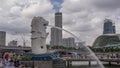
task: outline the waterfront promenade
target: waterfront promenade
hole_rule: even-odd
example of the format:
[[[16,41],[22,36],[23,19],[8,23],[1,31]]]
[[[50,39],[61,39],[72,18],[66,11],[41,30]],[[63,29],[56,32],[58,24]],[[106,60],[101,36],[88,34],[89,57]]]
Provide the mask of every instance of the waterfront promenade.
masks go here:
[[[53,52],[51,53],[56,52],[61,53],[60,57],[64,60],[66,61],[66,65],[69,66],[75,65],[72,63],[75,62],[86,62],[86,66],[91,66],[89,67],[93,66],[93,62],[95,62],[95,64],[98,64],[98,61],[94,58],[96,57],[91,54],[92,53],[87,52],[83,52],[82,50],[82,52],[78,50],[73,50],[69,51],[71,50],[66,50],[62,49],[61,51],[61,49],[57,49],[57,50],[52,51],[54,50],[47,50],[49,51]],[[118,52],[111,52],[109,53],[95,53],[95,54],[99,59],[99,60],[103,62],[107,62],[107,64],[112,65],[113,61],[114,63],[119,65],[120,61],[120,53]],[[10,55],[13,56],[13,55],[15,56],[19,55],[17,56],[23,55],[21,53],[23,52],[14,54],[15,52],[12,54],[11,52]],[[10,66],[13,68],[14,66],[15,65],[11,65],[7,64],[9,65],[2,65],[6,67],[3,68],[8,67],[10,68]],[[24,50],[28,50],[31,48],[28,49],[26,46],[26,49],[25,48],[21,48]],[[19,49],[17,48],[15,49],[20,50],[20,47]],[[82,64],[78,65],[78,66],[82,66],[80,65]],[[10,47],[7,48],[10,49]],[[5,49],[3,48],[2,48],[0,49]]]
[[[84,58],[67,58],[63,60],[67,62],[66,63],[67,67],[72,66],[74,66],[73,62],[74,64],[74,62],[78,62],[78,65],[76,66],[82,66],[84,65],[79,65],[79,63],[86,62],[86,66],[93,67],[91,66],[99,64],[98,60],[97,62],[96,59]],[[102,59],[98,59],[102,62],[108,62],[106,63],[110,66],[115,64],[112,64],[113,62],[118,65],[120,65],[120,58],[100,58]],[[5,65],[1,62],[0,64],[0,68],[14,68],[14,63],[12,66],[10,62]],[[2,58],[1,60],[3,60]],[[96,63],[93,63],[94,62]]]
[[[91,66],[92,64],[92,62],[96,62],[96,64],[100,63],[96,60],[94,59],[66,59],[67,65],[68,66],[72,66],[72,62],[76,62],[75,61],[79,62],[84,61],[88,62],[88,66]],[[120,58],[113,58],[111,59],[98,59],[102,62],[108,62],[109,65],[112,65],[112,62],[116,62],[115,63],[120,65],[119,62],[120,64]]]
[[[73,64],[74,62],[78,62],[79,64],[80,62],[88,62],[86,63],[86,66],[90,66],[91,67],[92,65],[95,65],[98,64],[98,61],[95,60],[94,59],[67,59],[65,60],[66,61],[67,67],[71,67],[71,66],[74,66],[74,64]],[[100,59],[101,62],[107,62],[107,63],[109,66],[114,65],[114,64],[112,64],[112,62],[115,62],[115,64],[117,64],[120,65],[119,63],[120,63],[120,58],[116,58],[116,59]],[[14,65],[10,65],[11,63],[8,63],[7,65],[4,65],[4,64],[0,63],[0,68],[15,68]],[[81,65],[77,65],[77,66],[81,66]],[[93,62],[94,62],[94,63]],[[83,66],[83,65],[82,66]]]

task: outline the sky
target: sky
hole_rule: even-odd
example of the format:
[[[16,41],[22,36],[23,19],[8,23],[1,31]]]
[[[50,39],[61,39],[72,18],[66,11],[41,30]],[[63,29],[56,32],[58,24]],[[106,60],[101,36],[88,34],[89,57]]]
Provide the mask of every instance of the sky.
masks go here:
[[[117,35],[118,34],[120,33],[120,22],[119,24],[120,18],[120,0],[0,0],[0,31],[6,31],[7,33],[7,43],[12,40],[18,40],[19,45],[23,45],[22,44],[24,38],[26,41],[26,45],[30,46],[30,39],[31,33],[30,35],[31,26],[30,28],[32,18],[35,16],[41,16],[48,20],[50,25],[54,25],[54,13],[59,11],[63,13],[63,28],[71,32],[80,38],[81,40],[86,41],[87,46],[88,45],[92,45],[92,44],[97,37],[103,33],[103,23],[105,18],[107,18],[113,20],[114,23],[115,21]]]

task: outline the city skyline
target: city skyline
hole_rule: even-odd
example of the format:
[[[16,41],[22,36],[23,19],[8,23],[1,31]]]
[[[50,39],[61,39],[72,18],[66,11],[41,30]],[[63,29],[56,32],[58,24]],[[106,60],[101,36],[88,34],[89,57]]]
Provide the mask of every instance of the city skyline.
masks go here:
[[[97,36],[101,35],[103,31],[103,27],[104,19],[107,18],[111,19],[111,20],[115,21],[116,25],[116,32],[119,33],[120,33],[120,23],[119,25],[120,20],[120,16],[119,12],[120,10],[119,6],[120,1],[118,0],[100,0],[102,1],[94,0],[64,0],[60,2],[59,1],[55,2],[55,0],[28,0],[19,0],[21,1],[15,0],[1,0],[0,7],[0,13],[1,11],[0,18],[0,31],[6,31],[7,33],[7,44],[10,40],[17,39],[15,38],[20,39],[21,40],[18,40],[22,42],[21,38],[21,34],[25,34],[26,40],[29,40],[28,44],[29,42],[30,44],[30,25],[31,21],[34,16],[41,16],[48,20],[52,26],[54,23],[54,14],[56,10],[55,9],[54,5],[58,5],[59,8],[59,4],[61,9],[59,9],[63,14],[63,28],[68,29],[66,30],[70,31],[80,38],[81,40],[86,41],[87,41],[86,43],[91,45]],[[16,37],[14,38],[12,37]]]

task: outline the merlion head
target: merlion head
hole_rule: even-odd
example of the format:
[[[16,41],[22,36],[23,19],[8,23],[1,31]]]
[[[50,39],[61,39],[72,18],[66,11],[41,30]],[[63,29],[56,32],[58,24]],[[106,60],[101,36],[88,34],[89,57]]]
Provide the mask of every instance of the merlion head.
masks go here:
[[[43,26],[47,26],[48,25],[48,21],[47,21],[42,17],[34,17],[34,20],[38,22],[43,24]]]

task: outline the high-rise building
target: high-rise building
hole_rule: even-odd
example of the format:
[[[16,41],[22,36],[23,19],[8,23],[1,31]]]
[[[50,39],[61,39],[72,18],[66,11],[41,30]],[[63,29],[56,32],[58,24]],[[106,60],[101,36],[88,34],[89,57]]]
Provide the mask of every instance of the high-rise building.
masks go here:
[[[15,40],[13,40],[9,42],[8,45],[9,46],[17,46],[17,41]]]
[[[0,46],[5,46],[6,44],[6,32],[2,31],[0,31]]]
[[[56,38],[56,28],[51,28],[51,39],[50,43],[53,47],[53,45],[57,45],[56,41],[57,43]]]
[[[62,43],[63,41],[63,46],[68,47],[75,47],[75,39],[72,37],[68,37],[70,38],[63,38]]]
[[[113,23],[113,32],[115,35],[116,32],[115,23]]]
[[[51,45],[62,45],[62,30],[60,30],[56,28],[51,28]],[[55,12],[55,26],[58,27],[62,28],[62,13],[61,12],[57,12],[56,14]]]
[[[68,38],[63,38],[62,41],[64,47],[69,47],[69,43]]]
[[[109,19],[105,19],[104,21],[103,34],[115,34],[116,33],[115,24],[116,23],[111,22],[113,21]]]
[[[62,28],[62,13],[61,12],[57,12],[56,14],[55,12],[55,26]]]

